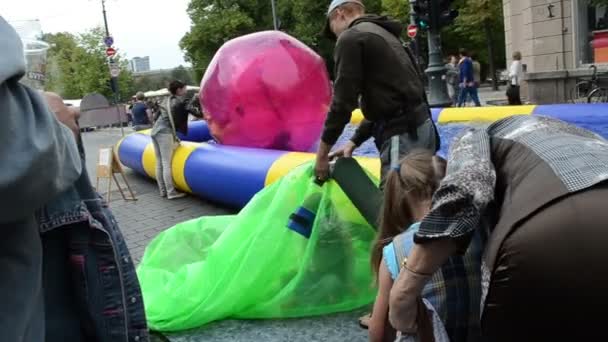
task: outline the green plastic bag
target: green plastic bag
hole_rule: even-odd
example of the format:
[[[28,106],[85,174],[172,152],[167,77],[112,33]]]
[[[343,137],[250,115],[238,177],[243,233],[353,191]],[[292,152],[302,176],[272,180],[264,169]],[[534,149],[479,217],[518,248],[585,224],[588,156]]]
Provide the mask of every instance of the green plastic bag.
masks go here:
[[[230,216],[204,217],[179,224],[157,236],[146,249],[143,259],[137,270],[143,293],[149,328],[160,331],[177,331],[201,326],[212,321],[230,318],[249,319],[302,317],[348,311],[364,306],[372,302],[376,294],[369,262],[371,248],[375,233],[333,180],[320,187],[312,182],[312,165],[308,164],[296,169],[272,185],[260,191],[238,215]],[[316,213],[313,219],[309,238],[301,228],[306,225],[305,219],[294,217],[293,212],[302,212],[303,206]]]

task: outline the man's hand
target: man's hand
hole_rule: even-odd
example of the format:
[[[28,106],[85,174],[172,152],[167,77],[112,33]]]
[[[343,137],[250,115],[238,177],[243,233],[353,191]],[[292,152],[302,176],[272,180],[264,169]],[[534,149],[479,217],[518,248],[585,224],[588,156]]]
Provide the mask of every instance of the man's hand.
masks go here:
[[[329,177],[329,151],[331,150],[331,146],[322,141],[321,142],[317,154],[315,166],[315,176],[318,181],[326,181]]]
[[[354,142],[353,142],[349,140],[346,144],[337,150],[329,154],[329,160],[332,160],[336,158],[345,157],[343,158],[348,158],[352,157],[353,152],[356,148],[357,147]]]
[[[326,181],[329,177],[329,156],[327,155],[320,155],[318,154],[316,159],[315,168],[315,175],[317,180],[322,181]]]

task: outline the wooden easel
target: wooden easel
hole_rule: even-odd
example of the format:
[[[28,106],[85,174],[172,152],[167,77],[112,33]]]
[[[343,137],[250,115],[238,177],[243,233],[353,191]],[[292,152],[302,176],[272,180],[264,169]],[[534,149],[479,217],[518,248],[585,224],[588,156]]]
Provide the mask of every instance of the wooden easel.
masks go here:
[[[99,151],[97,167],[97,179],[96,181],[97,191],[100,191],[99,188],[100,179],[107,179],[108,183],[107,202],[111,202],[111,195],[112,179],[115,182],[122,197],[126,201],[135,201],[137,200],[127,180],[122,167],[120,163],[113,147],[101,147]],[[121,174],[124,182],[131,196],[130,198],[127,198],[116,176],[117,172]]]

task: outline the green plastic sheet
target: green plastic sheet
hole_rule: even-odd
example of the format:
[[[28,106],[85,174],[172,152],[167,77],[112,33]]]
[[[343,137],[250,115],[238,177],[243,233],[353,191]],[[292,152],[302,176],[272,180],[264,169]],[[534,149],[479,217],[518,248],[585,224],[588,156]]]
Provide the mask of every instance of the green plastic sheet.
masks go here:
[[[313,182],[311,163],[296,169],[272,185],[259,192],[239,214],[231,216],[204,217],[179,224],[160,234],[150,243],[137,270],[143,293],[148,323],[151,329],[162,331],[178,331],[198,327],[210,322],[227,318],[246,319],[288,318],[320,315],[353,310],[373,302],[375,291],[369,261],[371,248],[375,233],[335,182],[329,181],[320,187]],[[309,237],[288,227],[290,216],[303,206],[316,213]]]

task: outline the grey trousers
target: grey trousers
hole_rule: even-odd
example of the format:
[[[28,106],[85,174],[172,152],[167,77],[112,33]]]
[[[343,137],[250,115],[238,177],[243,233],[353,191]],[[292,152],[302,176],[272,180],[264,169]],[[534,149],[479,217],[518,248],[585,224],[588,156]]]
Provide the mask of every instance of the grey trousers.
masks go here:
[[[435,127],[431,119],[429,119],[417,128],[417,139],[413,139],[408,132],[400,135],[396,135],[385,141],[383,143],[380,150],[381,168],[381,176],[380,189],[384,188],[386,177],[391,166],[391,162],[398,163],[399,160],[415,149],[426,149],[435,152],[437,148],[436,143]]]
[[[178,145],[175,141],[172,134],[158,133],[152,136],[152,140],[154,147],[156,159],[156,176],[157,182],[161,196],[166,196],[170,197],[176,195],[178,193],[174,186],[172,172],[172,160],[174,152]]]

